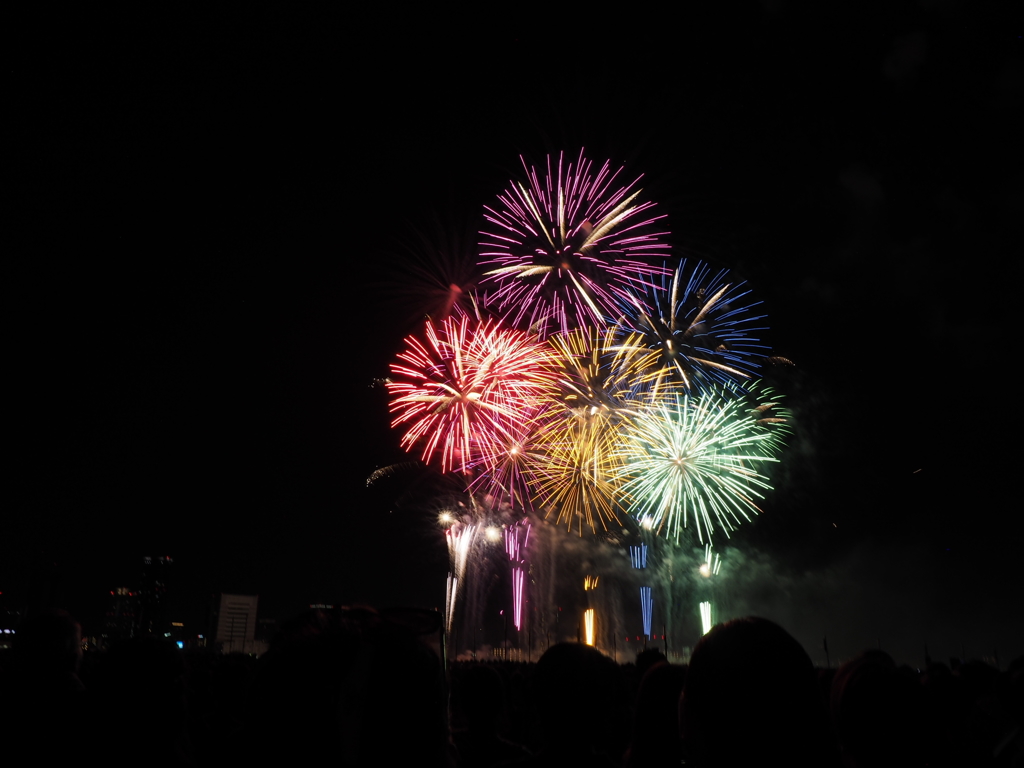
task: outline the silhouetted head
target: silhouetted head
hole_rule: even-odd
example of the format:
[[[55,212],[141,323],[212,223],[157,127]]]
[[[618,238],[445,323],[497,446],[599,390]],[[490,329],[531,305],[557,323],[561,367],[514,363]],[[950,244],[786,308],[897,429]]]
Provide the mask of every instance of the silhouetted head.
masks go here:
[[[285,754],[296,745],[296,734],[313,733],[340,753],[341,764],[444,766],[448,762],[445,710],[440,662],[436,654],[419,639],[421,635],[437,633],[441,618],[434,611],[396,610],[377,611],[364,606],[306,613],[284,626],[269,652],[263,656],[253,682],[250,700],[253,743],[262,754]]]
[[[776,763],[791,766],[826,765],[830,759],[826,710],[818,692],[813,665],[800,644],[777,624],[765,619],[751,617],[731,621],[715,627],[699,641],[693,652],[680,705],[680,729],[688,764],[700,767],[766,764]]]
[[[619,669],[612,660],[592,647],[576,643],[559,643],[549,648],[538,661],[534,676],[534,694],[539,717],[549,746],[573,744],[586,746],[593,751],[612,753],[623,748],[622,724],[626,711],[625,693]]]
[[[681,752],[677,724],[677,707],[686,677],[686,667],[669,664],[663,661],[649,668],[642,678],[637,695],[633,716],[633,732],[627,766],[676,765],[680,764]]]
[[[504,684],[498,672],[493,667],[485,665],[475,665],[467,668],[460,677],[458,686],[456,690],[466,722],[471,730],[495,731],[506,710],[506,698]]]
[[[915,679],[899,671],[890,655],[877,650],[869,650],[843,665],[836,674],[831,693],[831,711],[833,723],[842,749],[856,765],[890,766],[910,766],[924,763],[916,742],[925,727],[923,715],[923,692]]]
[[[637,654],[636,661],[636,672],[642,679],[651,668],[658,664],[665,663],[668,661],[666,656],[657,648],[651,648],[642,651]]]

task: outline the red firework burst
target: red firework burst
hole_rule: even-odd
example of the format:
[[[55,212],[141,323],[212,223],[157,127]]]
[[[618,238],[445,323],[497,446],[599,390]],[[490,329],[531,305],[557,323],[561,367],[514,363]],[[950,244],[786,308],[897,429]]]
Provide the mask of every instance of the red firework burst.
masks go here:
[[[439,454],[442,472],[456,469],[465,473],[516,440],[553,388],[556,367],[552,352],[544,343],[526,333],[504,327],[495,319],[479,321],[459,313],[437,324],[427,322],[423,340],[412,335],[406,339],[406,348],[391,367],[392,375],[387,384],[391,398],[392,426],[406,428],[400,444],[410,451],[419,446],[423,460],[429,463]]]

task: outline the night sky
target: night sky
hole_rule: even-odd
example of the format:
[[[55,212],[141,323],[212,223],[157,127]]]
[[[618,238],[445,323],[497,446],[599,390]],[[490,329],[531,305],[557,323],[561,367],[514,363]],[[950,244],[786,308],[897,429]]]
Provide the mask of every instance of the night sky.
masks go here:
[[[4,176],[9,332],[9,482],[0,547],[0,607],[17,610],[59,603],[93,627],[109,590],[133,580],[143,554],[175,557],[172,605],[189,627],[204,623],[212,592],[259,593],[262,616],[285,619],[312,602],[441,605],[447,555],[410,476],[366,488],[374,468],[404,460],[378,379],[416,322],[421,292],[409,275],[410,248],[428,256],[419,233],[441,230],[451,251],[471,254],[481,212],[517,173],[521,154],[534,163],[562,149],[626,165],[669,219],[674,250],[737,270],[766,302],[774,351],[796,362],[783,381],[797,429],[762,515],[733,539],[746,564],[735,604],[779,620],[810,649],[827,632],[834,658],[877,643],[918,664],[926,641],[935,656],[999,654],[1001,663],[1024,650],[1018,555],[1022,531],[1017,479],[1020,225],[1024,206],[1020,157],[1024,61],[1020,19],[991,17],[967,2],[892,3],[824,15],[817,4],[776,0],[670,17],[558,13],[538,16],[509,7],[468,18],[444,11],[352,16],[262,3],[204,12],[87,11],[9,18]]]

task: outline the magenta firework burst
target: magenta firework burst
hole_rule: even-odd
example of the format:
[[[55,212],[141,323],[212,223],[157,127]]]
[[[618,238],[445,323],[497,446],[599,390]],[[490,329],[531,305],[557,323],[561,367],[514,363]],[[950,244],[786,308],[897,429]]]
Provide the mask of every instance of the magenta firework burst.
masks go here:
[[[623,169],[612,172],[607,161],[598,169],[581,151],[575,162],[558,155],[555,169],[548,155],[546,173],[523,163],[527,183],[514,181],[498,199],[498,206],[485,208],[486,224],[480,244],[481,265],[486,269],[485,282],[497,284],[492,299],[515,326],[526,324],[546,334],[556,330],[567,331],[582,325],[600,325],[619,314],[621,304],[668,270],[658,265],[669,253],[662,221],[665,216],[653,213],[654,203],[638,201],[640,177],[622,186],[618,178]]]

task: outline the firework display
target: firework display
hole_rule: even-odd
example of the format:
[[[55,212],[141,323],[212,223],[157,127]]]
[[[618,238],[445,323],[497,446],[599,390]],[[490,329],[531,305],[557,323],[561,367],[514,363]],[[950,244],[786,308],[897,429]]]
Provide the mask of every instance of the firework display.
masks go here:
[[[525,510],[531,507],[530,469],[537,460],[536,444],[536,426],[531,422],[503,434],[492,435],[492,440],[485,444],[478,444],[479,463],[475,474],[467,483],[470,493],[490,496],[497,505],[507,504],[510,508]]]
[[[422,444],[422,460],[429,463],[439,452],[442,471],[460,470],[465,473],[504,441],[514,441],[520,436],[521,424],[532,416],[537,404],[554,381],[553,361],[550,349],[526,333],[506,328],[494,320],[477,321],[465,315],[456,315],[438,324],[427,322],[423,340],[413,336],[406,338],[406,349],[391,367],[392,377],[386,384],[392,399],[393,427],[407,426],[401,444],[407,448]]]
[[[743,281],[731,280],[727,270],[714,270],[703,262],[682,260],[668,285],[663,277],[661,288],[649,287],[641,298],[634,296],[626,316],[613,330],[624,356],[628,357],[632,377],[637,384],[652,384],[657,388],[666,378],[679,383],[687,390],[702,390],[719,384],[735,384],[756,374],[769,351],[756,336],[766,329],[762,324],[766,316],[757,312],[760,303],[752,299],[752,292]]]
[[[535,501],[544,514],[571,532],[574,527],[580,536],[586,531],[607,530],[610,523],[619,523],[619,504],[622,493],[616,470],[619,465],[617,448],[619,431],[603,412],[587,407],[568,410],[547,421],[537,433],[539,448],[531,470]]]
[[[611,424],[616,424],[627,418],[638,406],[638,400],[648,388],[638,389],[638,382],[631,368],[631,350],[616,344],[612,334],[602,328],[585,328],[553,336],[548,340],[556,355],[560,368],[557,378],[558,400],[568,409],[585,408],[595,415],[599,413]]]
[[[478,259],[484,279],[452,286],[419,334],[408,336],[386,382],[393,427],[401,431],[401,447],[456,482],[467,501],[445,527],[451,561],[444,613],[448,633],[475,562],[489,558],[487,541],[503,541],[510,572],[512,628],[521,633],[532,620],[524,602],[536,558],[535,544],[527,563],[526,544],[547,528],[631,544],[628,551],[632,568],[644,572],[640,588],[643,635],[651,638],[656,591],[660,613],[673,603],[659,583],[672,581],[670,553],[698,541],[705,546],[703,562],[692,572],[706,578],[720,574],[721,557],[710,548],[713,534],[728,534],[755,515],[770,486],[768,470],[778,460],[792,421],[778,394],[757,379],[771,352],[761,341],[766,318],[748,285],[727,271],[693,259],[671,262],[663,216],[641,198],[640,177],[624,183],[608,161],[598,167],[581,150],[577,157],[550,156],[539,170],[522,160],[525,181],[514,181],[485,212]],[[583,582],[588,604],[582,617],[587,644],[595,644],[597,573],[589,573]],[[710,629],[711,602],[700,604],[703,631]],[[387,467],[372,474],[369,483],[393,473]],[[602,626],[613,626],[602,602]],[[462,292],[475,290],[467,303]]]
[[[677,394],[672,402],[646,410],[626,424],[618,455],[621,462],[620,474],[627,479],[621,490],[632,503],[631,514],[641,522],[648,522],[656,532],[678,542],[683,530],[692,519],[701,543],[716,527],[726,534],[759,510],[755,500],[763,497],[762,491],[770,489],[767,476],[758,470],[777,460],[786,420],[776,402],[750,402],[755,395],[771,398],[772,392],[754,387],[752,396],[728,390],[708,392],[702,395]]]
[[[486,228],[482,233],[480,258],[487,271],[485,281],[498,285],[494,297],[501,311],[516,325],[566,332],[585,325],[601,325],[618,314],[621,305],[631,292],[644,287],[651,279],[666,273],[657,263],[670,253],[662,239],[667,233],[658,226],[665,217],[654,213],[652,202],[639,202],[638,178],[624,185],[618,180],[622,169],[612,172],[608,161],[598,168],[581,151],[575,161],[560,154],[556,160],[547,157],[546,170],[528,166],[521,157],[526,183],[515,181],[498,199],[498,205],[485,207]]]

